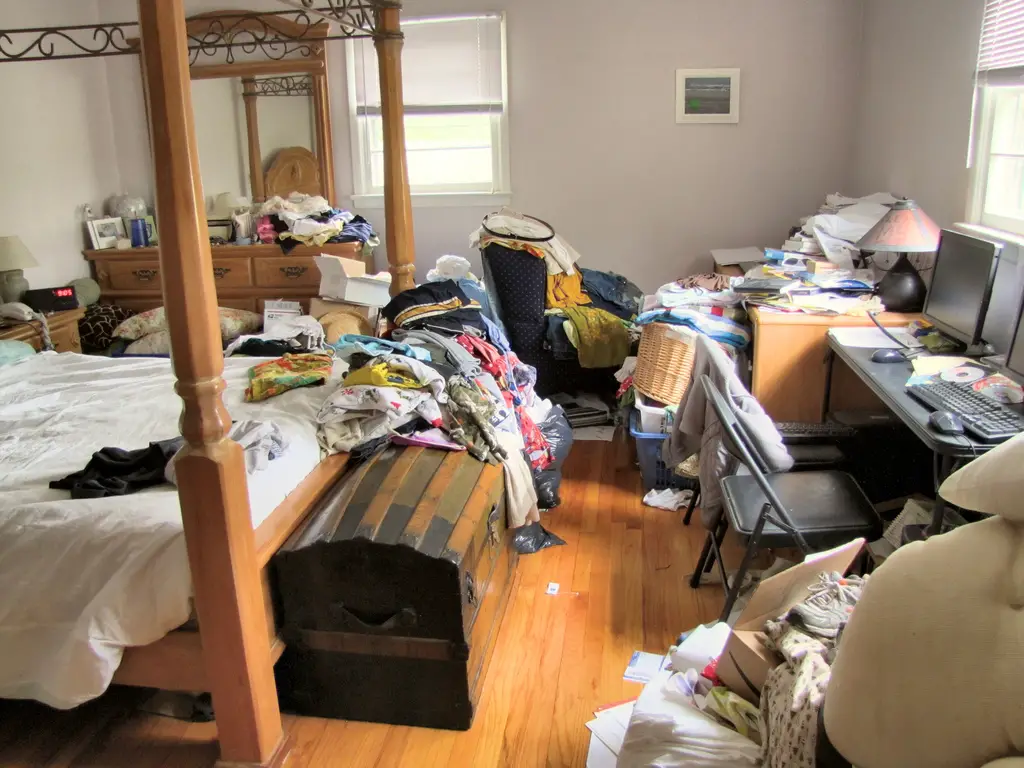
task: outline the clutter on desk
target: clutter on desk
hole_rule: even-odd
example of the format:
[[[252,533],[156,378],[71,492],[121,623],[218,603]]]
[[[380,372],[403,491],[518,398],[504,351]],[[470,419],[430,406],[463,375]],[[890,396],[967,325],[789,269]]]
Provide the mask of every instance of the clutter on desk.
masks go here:
[[[732,290],[742,296],[745,307],[756,306],[764,311],[818,314],[862,316],[870,312],[883,312],[885,308],[877,297],[870,295],[874,286],[874,279],[870,270],[827,269],[820,271],[809,266],[820,262],[804,260],[800,265],[788,269],[771,262],[752,268],[741,278],[735,278]]]
[[[908,328],[909,332],[919,345],[923,346],[934,355],[941,355],[963,349],[959,344],[943,334],[927,320],[918,319],[911,322]]]

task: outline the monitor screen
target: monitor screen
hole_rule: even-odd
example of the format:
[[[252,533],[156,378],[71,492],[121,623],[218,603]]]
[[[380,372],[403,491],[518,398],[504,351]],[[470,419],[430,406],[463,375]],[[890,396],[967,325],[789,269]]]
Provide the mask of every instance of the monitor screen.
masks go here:
[[[1007,353],[1006,368],[1019,380],[1024,380],[1024,301],[1023,299],[1017,315],[1016,326],[1012,341],[1009,349]]]
[[[967,345],[977,344],[980,340],[997,266],[1000,245],[956,232],[943,230],[924,310],[925,317],[947,335]]]

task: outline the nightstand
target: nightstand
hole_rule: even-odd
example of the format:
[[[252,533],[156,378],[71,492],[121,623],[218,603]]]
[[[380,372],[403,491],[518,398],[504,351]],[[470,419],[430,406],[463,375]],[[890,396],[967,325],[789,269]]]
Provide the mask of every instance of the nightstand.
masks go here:
[[[46,316],[51,339],[55,352],[82,352],[77,322],[85,315],[85,309],[80,307],[73,310],[57,312]],[[0,340],[11,340],[24,341],[39,351],[43,345],[39,322],[34,321],[0,327]]]

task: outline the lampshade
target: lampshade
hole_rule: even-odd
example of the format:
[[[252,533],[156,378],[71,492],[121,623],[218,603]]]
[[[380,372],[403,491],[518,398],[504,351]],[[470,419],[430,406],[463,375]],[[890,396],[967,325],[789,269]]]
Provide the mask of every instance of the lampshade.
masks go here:
[[[876,252],[923,253],[931,253],[937,250],[940,238],[940,229],[932,220],[914,201],[905,199],[896,202],[888,213],[858,241],[857,246],[861,251]]]
[[[247,210],[250,206],[250,202],[245,198],[229,192],[217,194],[210,214],[210,218],[221,220],[227,220],[234,214],[240,210]]]
[[[37,267],[38,264],[19,236],[2,236],[0,240],[0,271],[18,270]]]

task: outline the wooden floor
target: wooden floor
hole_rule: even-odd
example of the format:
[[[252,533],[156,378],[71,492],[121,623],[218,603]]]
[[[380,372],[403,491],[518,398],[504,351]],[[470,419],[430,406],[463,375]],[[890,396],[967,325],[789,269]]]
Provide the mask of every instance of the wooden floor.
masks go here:
[[[596,707],[637,696],[641,687],[621,680],[632,651],[664,652],[680,632],[717,617],[722,601],[721,589],[712,585],[693,592],[686,582],[701,547],[703,532],[697,519],[688,529],[681,524],[681,515],[642,506],[639,476],[623,443],[577,442],[565,466],[561,507],[545,515],[544,524],[568,544],[521,558],[511,599],[497,642],[473,729],[464,733],[287,716],[286,727],[297,743],[289,768],[476,766],[585,766],[589,735],[584,725]],[[0,767],[64,768],[210,768],[216,759],[215,724],[190,724],[133,711],[138,692],[114,688],[102,698],[70,712],[57,712],[36,704],[0,701]],[[545,594],[550,582],[560,585],[557,596]]]

